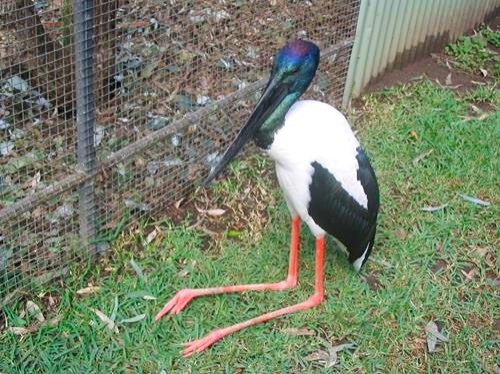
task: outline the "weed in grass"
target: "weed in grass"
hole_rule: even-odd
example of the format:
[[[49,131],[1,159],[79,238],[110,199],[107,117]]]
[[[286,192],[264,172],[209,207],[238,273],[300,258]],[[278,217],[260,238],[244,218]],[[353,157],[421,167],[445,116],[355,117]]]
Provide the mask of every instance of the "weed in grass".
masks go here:
[[[463,97],[465,101],[473,103],[482,103],[497,106],[500,104],[500,97],[496,83],[495,85],[490,84],[488,85],[480,86],[473,90],[467,92]]]
[[[488,46],[490,45],[499,48],[500,30],[492,30],[484,26],[472,36],[459,36],[456,42],[448,45],[445,49],[446,54],[454,58],[457,64],[462,69],[477,74],[482,74],[482,69],[493,76],[496,80],[500,79],[500,55]]]

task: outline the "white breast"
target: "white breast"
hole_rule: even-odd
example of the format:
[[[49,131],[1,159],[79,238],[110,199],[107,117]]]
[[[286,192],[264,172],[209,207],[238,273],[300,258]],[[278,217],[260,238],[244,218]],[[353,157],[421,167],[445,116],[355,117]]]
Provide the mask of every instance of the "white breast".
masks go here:
[[[299,214],[304,221],[306,217],[310,198],[309,189],[313,171],[312,162],[316,161],[328,170],[348,193],[363,207],[367,208],[367,196],[360,182],[357,178],[357,171],[359,167],[356,157],[359,144],[352,131],[345,117],[332,106],[318,101],[304,100],[294,104],[285,116],[285,122],[283,126],[275,135],[274,140],[269,150],[269,156],[275,160],[278,180],[284,191],[286,199],[292,214]],[[309,225],[314,233],[315,229]]]

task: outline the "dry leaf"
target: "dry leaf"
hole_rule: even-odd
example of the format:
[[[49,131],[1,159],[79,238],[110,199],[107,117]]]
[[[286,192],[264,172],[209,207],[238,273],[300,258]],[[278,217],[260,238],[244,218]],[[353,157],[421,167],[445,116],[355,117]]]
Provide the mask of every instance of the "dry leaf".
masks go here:
[[[483,76],[486,77],[488,76],[488,71],[486,69],[482,68],[480,68],[480,70]]]
[[[448,87],[449,86],[452,84],[452,80],[451,78],[452,74],[450,73],[449,73],[446,78],[445,83]]]
[[[137,21],[125,22],[119,24],[116,26],[120,29],[135,28],[143,28],[149,26],[149,22],[148,21],[138,20]]]
[[[449,205],[447,203],[437,206],[426,206],[421,208],[420,210],[427,212],[433,212],[441,210],[447,207]]]
[[[214,216],[215,217],[223,215],[226,211],[222,209],[218,208],[203,210],[205,209],[201,209],[196,206],[197,211],[202,214],[206,214],[210,216]]]
[[[417,140],[418,140],[419,137],[417,132],[414,130],[410,130],[409,132],[409,136],[414,139]]]
[[[464,116],[460,117],[462,118],[464,122],[468,122],[472,120],[482,121],[487,118],[492,114],[487,112],[482,112],[478,117]]]
[[[157,298],[151,295],[144,295],[143,298],[145,300],[156,300]]]
[[[44,322],[45,320],[45,318],[39,306],[30,300],[28,300],[26,304],[26,309],[27,313],[33,316],[40,322]]]
[[[461,273],[469,280],[473,280],[475,272],[476,272],[475,269],[473,269],[468,272],[467,272],[463,270],[461,270]]]
[[[109,330],[116,332],[118,332],[118,330],[113,320],[112,320],[102,312],[100,310],[92,308],[91,310],[94,312],[105,325]]]
[[[189,270],[185,269],[180,271],[179,270],[178,276],[181,277],[185,277],[189,274]]]
[[[285,333],[290,335],[305,336],[314,336],[315,334],[316,333],[312,330],[305,328],[295,328],[291,327],[293,328],[286,328],[282,331]]]
[[[155,227],[148,235],[146,238],[146,243],[148,244],[155,240],[160,234],[161,237],[162,231],[157,227]]]
[[[42,216],[43,212],[42,208],[40,207],[35,208],[32,212],[32,217],[34,218],[38,218]]]
[[[491,204],[490,202],[483,200],[467,195],[463,194],[459,194],[463,199],[469,202],[477,205],[486,206],[490,206]]]
[[[31,188],[34,190],[36,189],[41,179],[41,173],[38,171],[33,178],[30,183]]]
[[[315,361],[324,362],[328,361],[329,357],[329,353],[323,350],[318,350],[318,351],[310,353],[310,354],[303,358],[308,361]]]
[[[488,248],[486,247],[480,247],[476,249],[475,252],[479,257],[484,257],[488,252]]]
[[[327,341],[323,339],[321,339],[326,347],[327,347],[327,351],[323,350],[319,350],[316,352],[314,352],[305,357],[306,360],[311,361],[317,361],[324,364],[324,368],[330,368],[334,366],[338,363],[338,357],[337,353],[343,350],[354,348],[355,344],[353,343],[345,343],[333,346]]]
[[[47,321],[46,324],[52,327],[56,326],[59,322],[63,320],[63,316],[61,315],[59,315]]]
[[[90,286],[83,288],[76,291],[77,294],[80,295],[85,295],[96,292],[100,290],[100,287],[98,286]]]
[[[433,149],[431,149],[421,154],[413,159],[413,165],[415,166],[422,160],[433,152]]]
[[[35,332],[41,327],[47,325],[52,327],[57,325],[63,318],[61,315],[59,315],[49,320],[44,320],[43,322],[37,323],[25,328],[26,327],[10,327],[6,330],[16,335],[20,335],[20,336]]]
[[[477,121],[482,121],[487,118],[492,114],[488,113],[483,113],[475,119],[479,120]]]
[[[146,314],[141,314],[127,319],[123,319],[119,322],[120,324],[127,323],[134,323],[143,320],[146,316]]]
[[[176,201],[174,205],[177,210],[178,208],[179,210],[180,206],[185,199],[183,196],[181,199],[180,198],[177,202]]]
[[[473,104],[470,104],[472,110],[477,113],[480,114],[484,113],[483,112],[480,108]]]
[[[496,257],[491,253],[487,253],[484,259],[486,264],[491,268],[496,268],[495,261],[496,263]]]
[[[225,210],[221,209],[210,209],[206,211],[207,214],[211,216],[220,216],[224,214],[225,212]]]
[[[16,327],[10,327],[6,330],[16,335],[24,335],[30,333],[34,331],[32,328]]]
[[[429,321],[425,328],[425,329],[427,333],[427,345],[429,353],[433,353],[435,350],[437,343],[441,342],[445,342],[449,341],[447,337],[440,333],[437,324],[433,321]]]
[[[480,82],[472,80],[471,79],[471,83],[475,84],[476,85],[484,86],[487,84],[484,82]]]
[[[405,231],[400,229],[398,230],[396,230],[395,233],[396,236],[401,239],[406,239],[408,235],[409,234]]]
[[[435,246],[435,250],[436,252],[440,252],[442,249],[442,244],[438,241],[437,241]]]

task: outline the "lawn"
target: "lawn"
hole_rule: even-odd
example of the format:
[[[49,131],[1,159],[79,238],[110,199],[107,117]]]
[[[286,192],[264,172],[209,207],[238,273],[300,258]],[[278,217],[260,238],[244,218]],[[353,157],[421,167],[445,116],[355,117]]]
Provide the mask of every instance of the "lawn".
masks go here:
[[[7,329],[0,333],[0,372],[135,372],[154,373],[187,372],[205,373],[222,372],[308,372],[318,369],[329,372],[321,358],[341,343],[353,343],[328,358],[338,372],[495,372],[500,366],[498,332],[500,304],[498,300],[498,208],[500,115],[497,88],[482,86],[462,94],[424,78],[411,83],[365,96],[350,116],[376,171],[381,189],[381,211],[375,249],[361,275],[355,273],[333,240],[328,240],[325,264],[325,300],[319,307],[246,329],[220,341],[206,351],[186,359],[179,355],[180,343],[198,338],[215,328],[229,325],[274,309],[302,301],[311,295],[313,284],[313,239],[303,224],[298,289],[277,293],[246,293],[195,299],[180,315],[152,324],[152,316],[180,288],[281,280],[287,271],[289,228],[289,213],[274,179],[272,162],[256,154],[233,163],[224,178],[181,203],[174,217],[141,223],[116,239],[109,256],[83,266],[74,266],[69,277],[39,290],[31,299],[41,307],[47,321],[37,328],[36,313],[24,314],[26,300],[4,309]],[[448,341],[439,341],[433,353],[428,352],[426,325],[434,321]],[[115,321],[115,327],[106,325],[98,318],[99,311]]]

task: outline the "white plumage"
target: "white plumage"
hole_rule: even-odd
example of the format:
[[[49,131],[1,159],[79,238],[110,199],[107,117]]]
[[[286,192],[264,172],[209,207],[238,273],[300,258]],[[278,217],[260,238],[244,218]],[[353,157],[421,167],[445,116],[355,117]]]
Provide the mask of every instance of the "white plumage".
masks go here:
[[[312,162],[316,161],[329,171],[339,182],[344,190],[363,207],[367,208],[368,198],[356,174],[359,167],[356,156],[359,143],[355,137],[345,117],[333,107],[325,103],[311,100],[303,100],[295,103],[286,114],[284,124],[276,133],[272,144],[269,150],[269,156],[276,161],[276,171],[279,183],[283,190],[289,209],[293,215],[297,214],[309,227],[313,234],[317,237],[325,234],[324,230],[317,225],[308,213],[308,208],[311,196],[309,190],[313,172]]]

